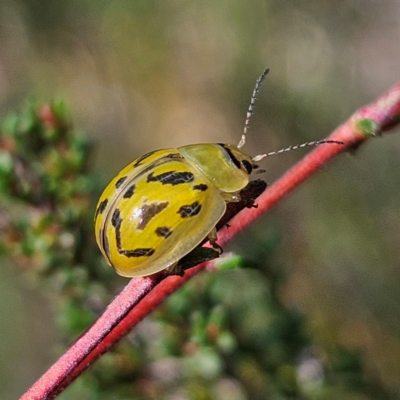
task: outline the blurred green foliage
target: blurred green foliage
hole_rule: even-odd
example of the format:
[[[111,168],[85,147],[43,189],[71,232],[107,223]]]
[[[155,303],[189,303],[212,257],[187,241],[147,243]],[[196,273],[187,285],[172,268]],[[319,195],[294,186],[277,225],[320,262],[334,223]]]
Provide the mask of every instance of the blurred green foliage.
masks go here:
[[[84,374],[85,390],[79,394],[79,398],[150,399],[180,396],[196,400],[209,399],[282,399],[299,398],[322,399],[334,398],[349,399],[368,399],[379,393],[379,399],[388,398],[383,387],[364,376],[362,357],[337,345],[327,350],[315,343],[306,331],[303,316],[281,303],[280,292],[286,277],[272,261],[279,240],[273,236],[268,240],[255,244],[252,255],[257,262],[246,262],[237,258],[235,263],[243,264],[241,269],[222,268],[220,272],[201,274],[174,295],[123,342],[105,356]],[[106,306],[119,278],[99,258],[91,230],[90,210],[98,192],[97,181],[88,167],[92,146],[82,134],[74,130],[63,102],[39,105],[31,102],[20,112],[11,114],[5,119],[0,140],[1,178],[3,183],[1,194],[1,242],[4,253],[40,287],[45,288],[54,303],[57,319],[67,342],[73,341]]]
[[[0,301],[0,398],[13,400],[35,380],[55,358],[56,333],[70,343],[106,305],[125,282],[106,267],[94,245],[91,222],[98,190],[129,161],[151,150],[201,142],[238,142],[254,81],[265,67],[272,69],[258,100],[245,151],[254,154],[324,137],[358,107],[370,101],[399,79],[400,3],[392,0],[366,1],[225,0],[216,2],[148,1],[109,0],[105,1],[2,0],[0,10],[0,116],[6,125],[2,132],[11,137],[15,127],[37,129],[37,104],[31,104],[18,116],[6,117],[30,96],[46,99],[64,98],[70,106],[75,125],[88,133],[90,140],[70,131],[62,157],[58,154],[60,138],[73,128],[63,105],[51,104],[64,121],[64,134],[47,129],[24,143],[43,150],[40,156],[23,147],[27,161],[15,159],[8,150],[0,155],[1,210],[14,210],[0,215],[3,255],[6,248],[12,257],[2,258]],[[325,398],[382,399],[388,391],[393,399],[400,398],[400,300],[399,281],[400,173],[399,147],[394,134],[364,145],[353,158],[347,157],[317,176],[226,249],[250,258],[261,272],[250,270],[204,274],[196,278],[202,301],[208,296],[201,279],[220,281],[221,298],[216,310],[191,317],[186,328],[172,330],[160,317],[146,319],[114,355],[108,355],[92,367],[98,375],[87,373],[61,397],[70,398],[105,398],[104,391],[116,391],[108,381],[125,370],[125,390],[133,390],[131,371],[135,371],[141,390],[151,392],[155,377],[171,374],[173,378],[157,387],[182,388],[181,397],[213,390],[214,398],[247,398],[265,383],[271,391],[290,393],[294,367],[279,361],[282,347],[264,346],[275,356],[266,374],[262,337],[272,338],[266,319],[285,338],[284,326],[296,326],[303,339],[294,340],[292,352],[300,351],[300,361],[292,362],[318,372],[323,365]],[[181,381],[174,387],[174,371],[183,369],[178,346],[199,333],[211,314],[221,325],[221,338],[213,341],[204,352],[199,350],[198,365],[215,348],[210,368],[217,377],[221,366],[232,365],[225,379],[212,381],[209,376],[193,379],[189,390]],[[301,156],[295,152],[265,161],[265,180],[271,181]],[[286,310],[294,322],[273,318],[264,309],[264,302]],[[166,347],[169,351],[166,364],[141,364],[156,358]],[[57,332],[51,323],[51,309],[61,325]],[[320,381],[316,377],[306,390],[316,391]],[[194,290],[192,312],[199,307]],[[215,292],[208,300],[211,305],[217,304]],[[180,332],[172,339],[165,331]],[[26,169],[26,162],[33,162],[32,170]],[[89,156],[92,142],[98,143]],[[174,303],[181,305],[179,292]],[[45,160],[49,171],[39,165]],[[97,173],[88,177],[93,166]],[[16,185],[16,176],[24,179]],[[8,195],[18,194],[18,201]]]

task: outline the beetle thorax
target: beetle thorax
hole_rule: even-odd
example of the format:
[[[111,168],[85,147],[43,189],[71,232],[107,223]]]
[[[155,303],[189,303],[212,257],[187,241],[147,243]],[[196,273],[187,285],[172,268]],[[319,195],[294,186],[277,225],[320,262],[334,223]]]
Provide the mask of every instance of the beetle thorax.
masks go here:
[[[251,158],[239,150],[236,146],[221,144],[196,144],[181,147],[178,149],[187,161],[198,168],[217,188],[223,192],[232,193],[242,189],[249,183],[249,174],[248,169],[243,166],[249,164],[251,169],[252,162]]]

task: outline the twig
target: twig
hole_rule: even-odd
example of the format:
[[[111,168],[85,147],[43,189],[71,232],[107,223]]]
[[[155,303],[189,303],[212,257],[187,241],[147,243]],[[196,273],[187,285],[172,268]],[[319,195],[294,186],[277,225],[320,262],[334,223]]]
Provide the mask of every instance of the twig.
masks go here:
[[[166,278],[162,274],[131,280],[121,293],[117,296],[98,319],[21,398],[21,400],[39,400],[53,398],[72,382],[77,377],[93,362],[117,342],[139,322],[170,295],[196,274],[206,268],[211,263],[204,263],[186,271],[184,277],[170,276]],[[334,131],[327,139],[344,142],[344,145],[327,145],[319,146],[304,158],[272,185],[257,199],[258,208],[244,209],[231,220],[229,228],[223,228],[218,234],[218,243],[223,246],[239,232],[244,229],[261,215],[267,212],[292,191],[334,157],[347,150],[356,148],[367,139],[378,135],[398,125],[400,121],[400,82],[374,102],[360,109],[343,124]]]

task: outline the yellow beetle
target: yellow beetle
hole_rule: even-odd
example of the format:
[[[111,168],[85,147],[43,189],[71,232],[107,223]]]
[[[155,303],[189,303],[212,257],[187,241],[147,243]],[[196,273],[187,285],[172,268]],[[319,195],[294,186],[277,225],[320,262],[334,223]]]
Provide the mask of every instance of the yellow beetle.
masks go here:
[[[234,146],[221,144],[198,144],[185,146],[175,149],[158,150],[144,155],[123,169],[110,183],[101,196],[96,210],[95,225],[97,243],[107,261],[122,276],[133,277],[150,275],[174,264],[193,249],[208,235],[215,239],[214,227],[223,215],[226,208],[226,202],[238,200],[237,192],[244,188],[249,181],[249,175],[254,167],[253,160]]]
[[[190,252],[206,238],[217,248],[215,227],[225,212],[227,203],[239,200],[238,192],[249,183],[249,176],[258,165],[254,163],[266,156],[308,145],[323,143],[326,141],[313,142],[254,157],[245,154],[239,149],[245,144],[246,134],[260,86],[268,72],[268,68],[258,79],[252,96],[241,141],[237,146],[225,144],[196,144],[150,152],[129,164],[110,182],[99,199],[95,215],[96,240],[101,251],[108,263],[121,275],[127,277],[147,276],[167,268],[173,268],[179,260]]]

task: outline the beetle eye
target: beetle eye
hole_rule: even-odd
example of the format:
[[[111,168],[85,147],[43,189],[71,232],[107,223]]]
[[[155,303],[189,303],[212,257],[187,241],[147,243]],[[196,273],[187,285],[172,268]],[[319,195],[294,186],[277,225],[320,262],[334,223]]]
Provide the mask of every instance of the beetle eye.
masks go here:
[[[250,175],[253,169],[253,168],[252,164],[248,161],[246,160],[242,160],[242,165],[248,174]]]

